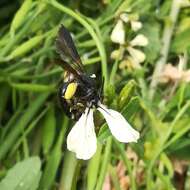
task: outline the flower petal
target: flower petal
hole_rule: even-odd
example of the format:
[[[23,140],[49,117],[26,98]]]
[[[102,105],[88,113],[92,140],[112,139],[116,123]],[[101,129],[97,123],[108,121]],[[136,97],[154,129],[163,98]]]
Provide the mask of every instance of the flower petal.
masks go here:
[[[123,56],[125,51],[125,47],[121,46],[120,47],[120,48],[112,51],[111,54],[110,58],[111,57],[113,59],[118,59],[118,60],[122,59]]]
[[[131,27],[133,31],[137,31],[142,28],[142,23],[139,21],[131,21]]]
[[[134,60],[134,58],[130,56],[127,57],[127,58],[130,64],[128,65],[132,65],[130,66],[134,69],[141,69],[142,67],[138,61]]]
[[[120,15],[120,19],[126,23],[130,21],[129,17],[127,13],[123,13]]]
[[[148,41],[147,37],[142,34],[138,34],[134,39],[130,41],[131,46],[147,46],[148,45]]]
[[[118,20],[118,21],[113,30],[111,34],[111,40],[116,43],[123,44],[125,43],[125,32],[123,22],[122,20]]]
[[[119,59],[121,56],[120,50],[118,49],[115,50],[111,52],[111,56],[109,56],[113,59]]]
[[[144,61],[146,57],[146,55],[141,51],[136,49],[129,46],[127,49],[131,56],[134,60],[134,62],[135,60],[137,64],[144,62]]]
[[[94,128],[93,115],[93,110],[88,108],[86,108],[85,112],[80,118],[71,130],[67,138],[67,148],[71,151],[76,153],[76,157],[79,159],[81,159],[85,160],[89,159],[93,156],[96,151],[96,136]],[[88,112],[89,110],[89,114]]]
[[[139,138],[139,132],[133,129],[130,125],[120,113],[111,109],[106,108],[104,105],[100,104],[98,110],[102,113],[105,118],[108,125],[112,134],[118,141],[127,143],[130,142],[137,142],[137,141]]]

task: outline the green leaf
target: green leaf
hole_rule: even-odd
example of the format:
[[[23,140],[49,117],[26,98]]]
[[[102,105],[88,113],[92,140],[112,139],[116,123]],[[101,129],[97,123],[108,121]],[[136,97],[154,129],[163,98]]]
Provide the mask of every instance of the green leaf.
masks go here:
[[[134,80],[129,81],[125,86],[124,86],[119,95],[118,106],[119,104],[119,109],[122,109],[123,107],[124,106],[128,103],[132,93],[133,93],[133,92],[135,88],[136,84]]]
[[[120,186],[119,177],[115,166],[114,168],[110,163],[109,168],[109,173],[113,183],[114,188],[117,190],[121,190]]]
[[[65,117],[62,126],[62,128],[59,134],[57,141],[48,157],[44,170],[42,178],[40,184],[40,188],[38,189],[42,190],[40,189],[46,190],[51,189],[52,186],[54,182],[59,166],[60,162],[61,162],[62,154],[62,148],[63,142],[65,138],[65,133],[67,128],[68,122],[68,121]]]
[[[95,186],[97,182],[97,179],[99,171],[99,167],[101,162],[101,158],[102,146],[99,142],[97,145],[97,150],[95,154],[89,162],[88,166],[87,179],[87,189],[94,189]]]
[[[124,116],[125,117],[129,119],[130,120],[138,111],[139,113],[140,107],[139,99],[136,95],[136,97],[131,98],[130,102],[122,109],[122,113]]]
[[[62,172],[61,180],[60,185],[60,189],[68,190],[72,190],[73,185],[75,180],[75,175],[77,170],[77,166],[79,161],[77,159],[75,154],[74,153],[67,150],[65,153],[64,158],[64,162]]]
[[[39,92],[51,92],[55,90],[55,89],[54,85],[47,85],[39,84],[23,83],[11,83],[11,85],[12,87],[17,89],[20,90],[24,91]]]
[[[176,33],[179,33],[184,31],[189,28],[190,28],[190,17],[183,17],[183,18],[180,22],[177,28],[177,29]]]
[[[42,40],[45,37],[42,35],[38,36],[36,36],[32,38],[20,45],[12,51],[10,55],[9,54],[8,59],[14,59],[18,57],[20,57],[24,55],[30,51],[38,45],[39,45],[39,44]]]
[[[45,168],[43,174],[42,179],[40,185],[40,189],[46,190],[51,189],[52,186],[60,163],[62,155],[60,143],[57,143],[52,151],[48,160]]]
[[[110,84],[110,85],[107,86],[106,93],[106,99],[108,104],[111,105],[109,104],[113,104],[116,102],[112,100],[116,99],[115,98],[115,86],[114,86]]]
[[[53,106],[51,104],[51,106],[46,115],[44,119],[44,122],[42,123],[43,127],[42,138],[42,145],[44,153],[45,154],[47,154],[49,151],[53,143],[55,135],[56,126],[55,111]]]
[[[50,94],[45,93],[41,95],[40,95],[35,99],[32,102],[24,112],[21,118],[17,121],[12,129],[8,134],[5,141],[3,141],[0,147],[0,160],[1,160],[5,157],[7,153],[12,147],[12,146],[16,141],[16,140],[23,130],[39,110],[40,109],[43,104],[44,106],[44,101],[46,100],[49,95]]]
[[[148,62],[152,62],[156,59],[159,54],[161,46],[160,35],[160,30],[159,25],[154,22],[149,22],[148,24],[144,24],[143,29],[142,28],[141,33],[145,35],[148,39],[149,41],[148,45],[144,48],[144,52],[146,55],[146,61]]]
[[[189,137],[182,137],[176,141],[169,146],[167,150],[170,152],[174,152],[179,150],[190,146],[190,144]]]
[[[98,139],[101,143],[102,142],[106,139],[111,135],[111,133],[106,123],[104,123],[101,127],[98,134]]]
[[[163,152],[160,157],[160,161],[161,160],[163,164],[166,168],[168,172],[168,175],[171,179],[173,177],[174,171],[173,166],[172,168],[172,163],[168,156]]]
[[[180,53],[184,53],[190,46],[189,42],[190,40],[190,28],[187,28],[187,29],[182,32],[181,32],[175,36],[175,37],[172,44],[171,49],[174,52]]]
[[[15,33],[16,29],[20,27],[26,18],[27,17],[27,13],[28,13],[32,6],[32,0],[25,0],[22,5],[16,13],[13,19],[10,27],[10,31],[12,35]]]
[[[41,171],[40,170],[41,166],[41,162],[39,158],[40,157],[31,157],[23,161],[17,163],[14,167],[9,170],[6,176],[0,183],[0,189],[5,190],[36,190],[38,186],[41,175]]]
[[[3,115],[5,112],[6,105],[8,102],[8,100],[10,92],[10,87],[6,85],[8,84],[4,83],[1,83],[0,86],[1,97],[0,100],[0,122]]]
[[[103,182],[104,182],[108,167],[108,165],[110,161],[111,155],[112,139],[110,136],[107,140],[104,153],[102,160],[102,164],[100,170],[99,178],[98,179],[95,190],[102,190]]]
[[[190,160],[190,153],[189,149],[190,151],[190,146],[186,146],[184,147],[179,149],[171,150],[173,151],[169,153],[172,155],[172,156],[177,158],[180,159]]]

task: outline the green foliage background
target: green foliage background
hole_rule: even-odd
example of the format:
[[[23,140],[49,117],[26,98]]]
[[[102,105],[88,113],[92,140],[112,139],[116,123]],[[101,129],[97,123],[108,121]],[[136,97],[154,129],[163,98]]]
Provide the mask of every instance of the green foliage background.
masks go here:
[[[178,55],[184,55],[186,63],[184,69],[189,69],[190,41],[190,9],[188,5],[181,5],[178,0],[104,0],[100,1],[86,0],[82,1],[78,0],[63,1],[49,0],[19,0],[11,1],[1,0],[0,5],[0,176],[1,180],[0,185],[0,190],[42,190],[55,189],[68,190],[73,189],[102,190],[106,175],[110,175],[112,187],[117,190],[121,189],[119,178],[116,168],[118,162],[122,160],[124,164],[125,174],[130,180],[130,190],[144,189],[151,190],[190,189],[190,169],[189,165],[190,151],[190,108],[190,90],[189,83],[179,81],[174,83],[160,85],[157,80],[160,75],[159,66],[163,67],[166,63],[170,62],[175,65],[178,63]],[[73,124],[64,114],[58,105],[56,92],[58,84],[62,80],[63,70],[54,64],[57,56],[54,43],[58,29],[62,22],[73,34],[78,51],[89,74],[95,73],[100,81],[103,76],[105,78],[104,101],[110,107],[121,111],[127,119],[140,133],[141,137],[138,142],[125,145],[116,141],[111,137],[107,126],[103,120],[97,119],[98,149],[95,156],[89,161],[77,160],[74,154],[66,150],[66,137]],[[123,58],[115,61],[110,58],[111,52],[120,46],[110,41],[110,35],[121,12],[128,12],[138,15],[143,27],[139,32],[145,35],[149,41],[149,45],[141,49],[146,55],[146,61],[142,64],[140,69],[119,69],[118,67]],[[131,160],[125,150],[130,147],[137,157],[137,161]],[[129,31],[126,26],[126,39],[128,43],[136,33]],[[179,174],[175,166],[176,160],[183,171]],[[141,169],[141,180],[139,181],[139,169]]]

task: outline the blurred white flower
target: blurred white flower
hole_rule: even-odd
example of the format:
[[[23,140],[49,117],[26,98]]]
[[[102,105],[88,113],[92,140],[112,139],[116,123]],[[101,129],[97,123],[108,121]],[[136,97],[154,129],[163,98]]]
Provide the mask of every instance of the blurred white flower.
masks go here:
[[[141,67],[140,63],[144,62],[145,58],[146,60],[146,55],[140,50],[136,49],[137,46],[142,47],[144,47],[148,45],[148,40],[146,36],[142,34],[138,34],[138,35],[134,37],[131,41],[126,43],[128,46],[127,48],[123,46],[122,47],[126,48],[130,55],[128,56],[127,60],[125,59],[124,61],[126,62],[122,62],[122,66],[121,67],[123,68],[128,65],[131,65],[132,68],[141,68]],[[129,23],[131,24],[131,28],[133,31],[137,31],[138,30],[142,27],[142,23],[139,21],[138,20],[139,16],[136,14],[121,13],[120,17],[111,34],[111,40],[116,43],[118,43],[122,45],[125,44],[125,36],[124,23]],[[121,51],[119,48],[118,50],[114,50],[111,54],[111,58],[114,59],[122,59],[122,58],[124,55],[124,51]]]
[[[93,110],[90,108],[86,108],[85,113],[82,114],[82,115],[71,130],[67,138],[67,146],[69,150],[76,153],[76,157],[79,159],[87,160],[89,159],[95,154],[96,150],[96,142],[97,144],[96,136],[94,128],[93,114]],[[112,134],[118,141],[126,143],[132,142],[136,142],[139,138],[139,132],[133,129],[130,125],[120,113],[111,109],[106,108],[106,106],[105,106],[100,103],[99,104],[98,109],[102,114],[105,118],[109,128]]]
[[[148,39],[142,34],[138,34],[136,37],[129,42],[129,47],[128,45],[127,49],[130,55],[128,58],[128,59],[131,63],[133,68],[140,69],[138,68],[142,68],[141,67],[140,63],[144,62],[146,58],[146,56],[142,51],[135,48],[133,47],[139,46],[143,46],[143,47],[148,45]]]
[[[116,59],[120,60],[124,58],[124,60],[120,63],[119,67],[122,68],[128,67],[138,69],[142,68],[141,67],[140,63],[144,62],[146,58],[146,56],[142,51],[137,49],[138,46],[141,47],[147,46],[148,44],[148,39],[142,34],[140,34],[135,37],[135,38],[130,41],[128,47],[123,47],[122,45],[122,48],[112,51],[111,56],[112,59]],[[128,51],[129,55],[127,56],[127,60],[124,56],[124,54],[126,50]]]
[[[115,59],[119,60],[122,59],[123,56],[125,51],[125,47],[124,46],[120,46],[119,49],[113,50],[111,53],[111,57],[110,55],[111,59]]]
[[[134,39],[130,41],[130,45],[133,46],[147,46],[148,45],[148,41],[147,37],[146,37],[142,34],[138,34]]]
[[[125,59],[120,63],[119,68],[122,69],[127,68],[129,71],[133,69],[141,69],[141,67],[140,63],[134,60],[133,57],[129,56],[128,55],[127,59]]]
[[[124,44],[125,42],[125,33],[123,21],[119,19],[116,24],[111,34],[111,40],[115,43]]]
[[[119,49],[117,49],[111,52],[111,57],[110,55],[111,59],[119,59],[121,57],[121,53]]]
[[[129,17],[127,13],[123,13],[120,15],[120,19],[124,21],[126,23],[130,21]]]
[[[142,23],[139,21],[131,21],[131,27],[133,31],[137,31],[141,29],[142,27]]]
[[[128,14],[126,13],[122,13],[120,16],[121,20],[122,20],[126,23],[130,22],[131,26],[131,28],[133,31],[137,31],[142,28],[142,24],[139,20],[138,22],[138,16],[134,17],[132,17]]]
[[[146,57],[146,56],[143,52],[139,50],[129,46],[128,48],[127,46],[127,49],[132,58],[136,63],[140,63],[144,62],[144,61]]]
[[[132,16],[126,13],[122,13],[115,26],[112,31],[111,36],[111,38],[112,42],[117,43],[122,45],[125,44],[125,34],[124,23],[128,23],[128,21],[131,25],[131,29],[134,31],[137,31],[142,28],[142,24],[139,20],[138,22],[138,15],[132,15]]]

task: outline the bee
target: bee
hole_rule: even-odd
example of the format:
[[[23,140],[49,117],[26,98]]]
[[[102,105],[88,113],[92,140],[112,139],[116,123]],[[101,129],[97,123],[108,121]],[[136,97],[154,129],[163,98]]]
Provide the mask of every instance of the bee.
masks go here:
[[[97,84],[95,75],[90,76],[86,73],[81,60],[69,31],[62,25],[61,26],[58,32],[57,37],[55,44],[56,46],[56,50],[59,54],[61,59],[57,60],[57,64],[63,68],[65,72],[64,79],[59,88],[58,93],[58,97],[62,108],[66,115],[71,118],[77,121],[84,112],[86,107],[93,108],[97,108],[99,103],[102,98],[102,87],[99,88]],[[103,87],[103,81],[102,84]]]

